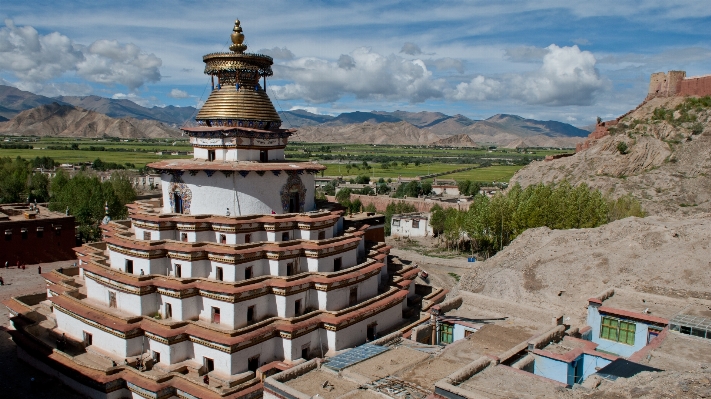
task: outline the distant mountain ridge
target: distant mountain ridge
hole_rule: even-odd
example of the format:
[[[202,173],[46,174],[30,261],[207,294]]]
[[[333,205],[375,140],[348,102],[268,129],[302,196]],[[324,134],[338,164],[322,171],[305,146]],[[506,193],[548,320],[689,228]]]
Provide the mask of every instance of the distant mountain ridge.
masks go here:
[[[141,120],[133,118],[113,118],[97,112],[75,107],[71,105],[55,102],[23,111],[10,120],[0,123],[0,134],[66,137],[102,137],[107,136],[125,138],[151,138],[178,137],[182,134],[179,130],[155,120]]]
[[[474,120],[459,114],[451,116],[440,112],[422,111],[418,112],[398,111],[345,112],[336,116],[317,114],[301,109],[279,112],[284,128],[297,128],[301,131],[291,139],[295,141],[357,143],[470,146],[474,143],[507,147],[573,147],[587,136],[589,132],[565,123],[554,121],[540,121],[507,114],[497,114],[485,120]],[[148,121],[159,123],[161,132],[155,130],[157,125],[152,125],[152,130],[146,137],[164,134],[168,136],[175,134],[177,128],[186,124],[193,124],[197,109],[193,107],[144,107],[126,99],[111,99],[98,96],[64,96],[53,98],[38,95],[12,87],[0,85],[0,123],[6,130],[8,126],[14,126],[15,132],[37,131],[27,124],[43,115],[53,114],[52,123],[62,125],[56,118],[82,111],[91,111],[115,120]],[[18,121],[13,120],[23,112],[48,105],[69,106],[76,112],[69,112],[65,109],[44,108],[30,116],[26,114]],[[142,137],[140,133],[126,127],[119,129],[112,128],[108,136],[124,131],[132,137]],[[59,134],[74,134],[70,132],[61,133],[50,126],[49,130]],[[103,121],[101,126],[115,126],[108,121]],[[129,122],[130,126],[139,126],[134,122]],[[83,134],[92,134],[87,129]],[[92,114],[92,118],[99,118]]]

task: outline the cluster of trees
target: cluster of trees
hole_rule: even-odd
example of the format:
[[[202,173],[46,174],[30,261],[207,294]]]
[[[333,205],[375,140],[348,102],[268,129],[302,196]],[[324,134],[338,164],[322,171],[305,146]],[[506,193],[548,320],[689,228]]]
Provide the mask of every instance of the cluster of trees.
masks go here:
[[[35,148],[33,146],[28,144],[12,143],[1,143],[0,145],[0,149],[31,149]]]
[[[107,162],[103,161],[99,158],[98,158],[92,162],[92,169],[99,171],[113,170],[122,169],[134,169],[136,168],[135,164],[131,163],[119,164],[121,163]]]
[[[468,248],[473,252],[492,254],[500,250],[527,229],[545,226],[554,229],[587,228],[596,227],[612,221],[630,216],[645,217],[640,203],[630,196],[612,200],[605,198],[599,190],[592,189],[583,183],[575,187],[565,181],[556,185],[550,184],[533,185],[523,189],[517,184],[504,194],[500,193],[491,198],[483,195],[476,195],[468,210],[462,211],[453,208],[445,209],[436,204],[432,209],[430,222],[435,234],[441,237],[447,247],[455,247],[460,250]]]
[[[61,169],[50,182],[51,194],[49,202],[50,210],[61,212],[68,210],[70,215],[74,215],[78,225],[77,229],[83,241],[95,241],[101,239],[101,233],[99,225],[105,214],[105,206],[108,206],[108,214],[113,219],[125,219],[127,215],[126,204],[135,201],[136,193],[127,175],[121,172],[113,173],[109,180],[102,183],[98,177],[83,173],[78,174],[71,178]]]
[[[473,196],[478,194],[482,185],[478,182],[473,182],[469,180],[463,180],[457,182],[458,189],[461,195],[468,195]]]
[[[98,177],[84,173],[80,173],[72,177],[62,169],[58,170],[55,177],[50,180],[46,175],[33,170],[40,167],[49,168],[57,163],[50,158],[42,158],[38,157],[33,160],[28,160],[18,157],[14,159],[0,157],[0,203],[36,202],[43,203],[48,202],[51,210],[65,212],[75,216],[82,239],[86,241],[94,241],[101,238],[99,223],[105,214],[104,205],[108,204],[110,218],[115,219],[123,219],[127,217],[126,204],[135,200],[136,193],[127,174],[121,172],[113,173],[111,179],[102,183]]]
[[[363,211],[363,206],[362,202],[358,199],[351,201],[350,197],[353,192],[348,188],[344,188],[336,193],[336,201],[347,209],[349,213],[355,213]]]
[[[413,180],[412,182],[400,184],[397,189],[393,195],[393,197],[399,198],[412,197],[417,197],[421,195],[429,195],[432,191],[432,187],[431,183],[427,182],[422,182]]]

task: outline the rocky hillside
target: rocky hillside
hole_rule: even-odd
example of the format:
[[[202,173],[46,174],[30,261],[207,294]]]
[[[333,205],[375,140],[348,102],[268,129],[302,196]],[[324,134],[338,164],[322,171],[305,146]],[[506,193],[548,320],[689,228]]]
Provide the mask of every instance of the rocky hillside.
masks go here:
[[[64,104],[52,103],[27,110],[20,113],[9,121],[0,123],[0,134],[72,137],[101,137],[106,136],[126,138],[151,138],[180,136],[180,131],[154,120],[140,120],[132,118],[124,118],[116,119],[97,112],[87,110]]]
[[[426,130],[420,129],[406,122],[402,121],[395,123],[383,123],[373,124],[369,123],[351,124],[340,126],[308,126],[300,128],[296,135],[292,136],[291,140],[295,141],[329,143],[385,144],[402,145],[426,145],[440,140],[440,137]]]
[[[459,134],[461,135],[449,136],[441,139],[437,141],[432,143],[433,146],[452,147],[476,147],[479,145],[471,139],[472,138],[465,134]]]
[[[566,180],[576,183],[584,182],[616,197],[630,193],[640,200],[645,209],[652,214],[671,214],[680,215],[711,211],[711,175],[707,174],[711,166],[711,104],[695,104],[698,100],[678,98],[654,98],[620,120],[618,125],[610,128],[611,135],[593,141],[591,147],[572,156],[548,162],[542,161],[532,163],[518,172],[510,181],[525,186],[536,183]]]
[[[193,107],[177,107],[173,106],[159,107],[156,106],[149,108],[141,106],[127,99],[112,99],[96,96],[75,97],[71,96],[56,97],[60,102],[72,105],[76,107],[101,113],[113,118],[132,118],[139,119],[154,120],[177,127],[181,127],[184,123],[193,119],[197,113],[197,109]]]
[[[684,218],[664,217],[628,218],[592,229],[552,230],[545,227],[527,230],[502,251],[485,262],[477,262],[471,272],[463,276],[460,283],[460,289],[514,302],[555,310],[570,316],[575,323],[584,323],[586,300],[610,287],[629,288],[647,293],[707,299],[711,299],[711,273],[708,273],[709,261],[707,256],[711,239],[711,214],[704,214],[697,217]]]

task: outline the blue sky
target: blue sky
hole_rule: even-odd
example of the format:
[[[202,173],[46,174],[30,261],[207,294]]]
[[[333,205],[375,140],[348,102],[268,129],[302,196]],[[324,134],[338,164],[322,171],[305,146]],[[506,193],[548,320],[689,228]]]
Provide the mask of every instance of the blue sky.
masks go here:
[[[5,2],[0,11],[0,82],[45,95],[96,95],[131,99],[145,106],[196,105],[205,100],[208,77],[203,74],[202,54],[226,50],[234,19],[240,18],[250,52],[265,52],[275,57],[275,76],[268,81],[269,93],[278,109],[302,108],[322,113],[378,110],[437,111],[480,119],[499,113],[510,113],[538,119],[554,119],[578,125],[592,124],[597,115],[610,119],[636,106],[645,96],[651,72],[686,69],[688,76],[711,74],[711,9],[703,1],[547,1],[366,1],[170,1],[41,1]]]

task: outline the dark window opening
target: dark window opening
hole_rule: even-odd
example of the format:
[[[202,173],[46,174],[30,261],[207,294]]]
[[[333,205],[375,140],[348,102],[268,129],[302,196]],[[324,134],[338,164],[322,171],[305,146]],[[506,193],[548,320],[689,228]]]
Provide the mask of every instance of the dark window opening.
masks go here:
[[[28,232],[26,228],[22,228],[21,231],[21,238],[23,239],[27,239],[28,237]]]
[[[413,228],[419,228],[419,222],[421,221],[417,220],[413,220],[412,225]]]
[[[214,370],[214,360],[206,357],[204,357],[204,363],[205,371],[208,373]]]
[[[349,306],[353,306],[357,304],[358,300],[358,289],[357,287],[353,287],[350,289],[349,298]]]
[[[108,295],[108,306],[111,308],[115,308],[117,307],[116,298],[116,293],[114,292],[109,292]]]
[[[212,307],[211,316],[211,322],[215,324],[220,324],[220,309],[216,307]]]
[[[268,162],[268,150],[260,150],[260,162]]]
[[[253,278],[253,268],[254,267],[250,266],[246,268],[245,269],[245,280]]]
[[[83,342],[85,347],[91,346],[93,341],[93,337],[92,334],[85,331],[83,331]]]
[[[251,243],[251,234],[245,234],[244,243]]]
[[[254,306],[249,306],[247,310],[247,322],[249,323],[253,323],[255,320],[255,306],[253,305]]]
[[[56,236],[60,236],[61,234],[61,226],[57,226],[56,228],[55,226],[55,234]]]
[[[181,265],[177,264],[175,266],[175,277],[179,277],[180,278],[182,274]]]
[[[326,232],[324,231],[320,231],[318,234],[318,240],[322,240],[326,238]]]
[[[125,272],[131,274],[133,274],[133,260],[131,260],[127,259],[125,262]]]
[[[367,326],[367,339],[368,341],[372,341],[375,340],[376,336],[376,328],[377,324],[375,323],[374,323]]]
[[[170,303],[166,303],[165,306],[165,318],[168,319],[172,318],[172,306]]]
[[[342,266],[342,258],[338,257],[340,258],[334,258],[334,271],[340,271]]]
[[[186,242],[188,241],[188,234],[186,233],[181,233],[181,241]]]
[[[216,158],[215,150],[208,150],[208,161],[213,162]]]
[[[248,359],[248,370],[254,372],[256,372],[257,369],[259,364],[259,355],[258,355]]]
[[[146,231],[147,232],[143,232],[143,239],[146,240],[151,240],[151,233]]]
[[[153,356],[154,364],[159,363],[160,363],[160,354],[159,352],[153,351]]]
[[[289,263],[287,263],[286,268],[286,274],[287,276],[291,276],[295,274],[294,265],[293,261]]]
[[[216,279],[219,281],[223,281],[223,268],[221,267],[217,267],[216,270]]]
[[[282,241],[288,241],[289,239],[289,234],[288,232],[284,232],[283,234],[282,232]]]
[[[226,244],[227,242],[226,235],[224,234],[220,234],[219,237],[219,242],[222,244]]]
[[[291,213],[296,213],[300,211],[300,197],[298,192],[292,192],[290,193],[289,194],[289,208],[288,212]]]
[[[43,236],[43,228],[39,227],[38,226],[36,234],[37,238],[42,238]]]
[[[5,240],[7,241],[11,241],[12,237],[12,230],[9,229],[5,231]]]
[[[308,346],[301,348],[301,357],[306,360],[308,360],[309,354],[309,348]]]
[[[183,206],[183,200],[181,196],[177,193],[175,192],[173,193],[174,207],[174,213],[177,213],[182,214],[184,209]]]
[[[295,312],[294,311],[295,316],[299,316],[301,313],[301,300],[297,300],[296,299],[294,308]]]

